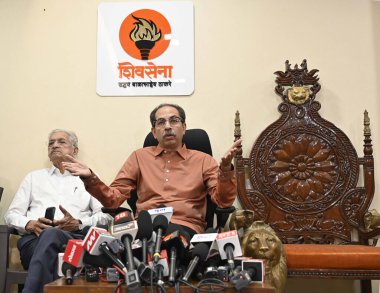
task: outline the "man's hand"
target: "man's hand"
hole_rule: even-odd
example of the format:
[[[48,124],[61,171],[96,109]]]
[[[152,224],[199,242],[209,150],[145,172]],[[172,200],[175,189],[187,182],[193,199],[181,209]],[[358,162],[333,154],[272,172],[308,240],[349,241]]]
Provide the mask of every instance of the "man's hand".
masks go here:
[[[64,215],[64,217],[62,219],[53,221],[54,226],[62,230],[69,231],[75,231],[79,230],[79,227],[80,223],[78,219],[73,218],[71,214],[65,209],[60,205],[59,207],[62,212]]]
[[[232,160],[241,147],[241,145],[242,139],[238,139],[240,140],[235,141],[233,145],[231,147],[224,155],[221,159],[219,166],[221,170],[225,172],[230,171],[231,171],[231,166]]]
[[[79,176],[85,178],[90,177],[92,173],[90,169],[85,164],[80,162],[73,157],[69,155],[65,155],[66,161],[62,163],[63,168],[69,171],[72,175],[77,176]]]
[[[44,218],[40,218],[37,220],[31,220],[26,224],[25,229],[28,233],[34,233],[38,236],[40,235],[43,230],[47,228],[52,227],[53,223],[52,221],[43,217]]]

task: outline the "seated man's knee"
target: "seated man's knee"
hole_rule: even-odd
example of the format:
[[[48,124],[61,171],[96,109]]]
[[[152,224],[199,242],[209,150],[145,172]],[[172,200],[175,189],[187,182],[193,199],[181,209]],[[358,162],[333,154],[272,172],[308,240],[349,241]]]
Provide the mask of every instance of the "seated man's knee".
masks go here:
[[[52,227],[46,228],[48,229],[43,230],[39,237],[39,242],[48,244],[49,243],[55,243],[61,245],[65,245],[70,237],[68,235],[65,231]]]

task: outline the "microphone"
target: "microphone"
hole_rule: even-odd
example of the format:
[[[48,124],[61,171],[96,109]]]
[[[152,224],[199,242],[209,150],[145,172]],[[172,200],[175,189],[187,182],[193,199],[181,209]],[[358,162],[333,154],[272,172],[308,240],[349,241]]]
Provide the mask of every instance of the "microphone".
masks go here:
[[[134,239],[138,230],[137,225],[137,221],[131,221],[132,218],[130,213],[126,212],[122,212],[115,216],[113,223],[112,229],[112,233],[117,239],[121,239],[124,245],[126,254],[126,263],[128,268],[125,277],[127,286],[129,292],[133,293],[142,292],[139,276],[134,264],[132,249],[132,242]]]
[[[70,238],[67,243],[65,251],[63,257],[63,261],[70,265],[71,265],[77,268],[83,266],[83,256],[85,251],[82,245],[83,245],[83,240],[71,239]]]
[[[111,251],[106,242],[100,243],[99,250],[104,253],[103,254],[109,258],[113,263],[114,264],[118,267],[126,274],[128,273],[128,271],[125,266],[121,261],[121,260],[114,255]]]
[[[157,264],[156,266],[157,282],[158,285],[164,285],[163,277],[164,273],[164,266],[161,264]]]
[[[128,267],[128,271],[136,269],[134,267],[132,249],[132,242],[134,239],[138,230],[137,222],[132,220],[131,214],[127,212],[123,212],[115,216],[111,230],[112,235],[117,239],[120,239],[124,245],[126,253],[126,263]]]
[[[190,261],[189,265],[184,275],[181,280],[185,282],[187,282],[189,278],[198,264],[199,263],[203,262],[206,258],[209,250],[209,248],[207,244],[201,242],[195,245],[192,251],[192,257]]]
[[[141,240],[142,242],[142,262],[147,265],[147,241],[152,237],[153,227],[152,220],[150,215],[148,211],[142,210],[139,214],[139,216],[137,220],[138,231],[136,237],[136,238]]]
[[[157,216],[162,215],[166,217],[169,223],[173,213],[173,207],[167,207],[164,205],[159,205],[158,208],[154,209],[147,210],[151,216],[153,222],[154,220]]]
[[[177,272],[177,259],[183,259],[187,250],[189,246],[189,241],[190,237],[188,233],[182,230],[182,231],[177,230],[172,233],[167,235],[163,239],[163,247],[167,249],[170,253],[170,259],[169,276],[168,280],[171,284],[175,283]]]
[[[113,261],[110,259],[105,255],[92,255],[87,252],[85,252],[83,258],[83,263],[87,265],[90,265],[94,267],[100,267],[104,268],[109,267],[113,267]]]
[[[137,268],[140,278],[149,284],[151,281],[151,277],[153,273],[153,278],[155,278],[155,273],[153,269],[152,271],[152,268],[146,264],[140,261],[138,258],[134,257],[134,261],[135,265]]]
[[[83,242],[83,246],[86,251],[93,255],[99,255],[102,253],[99,249],[100,245],[104,242],[109,243],[114,239],[114,237],[110,235],[110,233],[105,229],[97,227],[91,227],[88,232]]]
[[[207,254],[206,259],[214,258],[215,255],[219,254],[218,249],[216,242],[216,238],[218,234],[217,235],[216,230],[210,227],[204,232],[206,233],[192,235],[193,236],[190,242],[191,242],[193,246],[194,246],[199,243],[203,243],[207,245]],[[202,278],[201,274],[199,274],[199,278]]]
[[[265,260],[261,259],[252,259],[248,260],[243,260],[242,263],[242,269],[247,272],[252,282],[259,282],[261,283],[264,282],[265,276]]]
[[[233,230],[218,234],[216,239],[218,246],[221,259],[227,259],[227,262],[230,269],[233,270],[235,265],[234,258],[236,256],[242,256],[242,253],[239,239],[236,230]]]
[[[230,269],[233,270],[234,268],[234,254],[235,246],[231,243],[226,243],[223,248],[226,254],[227,259],[227,263]]]
[[[165,233],[168,227],[168,219],[163,215],[159,215],[153,219],[153,229],[156,233],[155,250],[154,248],[153,261],[156,265],[157,264],[160,258],[161,246],[162,237]]]
[[[102,228],[96,227],[91,227],[88,232],[83,242],[83,247],[89,254],[94,255],[98,255],[103,254],[111,260],[113,264],[114,264],[122,271],[126,274],[127,270],[124,264],[118,259],[116,255],[112,253],[108,245],[108,243],[115,241],[115,238],[106,230]]]
[[[75,267],[72,265],[65,262],[63,262],[62,267],[62,273],[63,273],[65,278],[65,282],[67,285],[71,285],[73,282],[73,275],[74,275],[76,271],[76,267]]]
[[[167,252],[165,249],[162,249],[160,253],[160,257],[157,263],[154,263],[152,258],[150,258],[148,259],[148,263],[151,267],[155,267],[158,265],[162,265],[163,271],[162,270],[163,276],[167,277],[169,274],[169,264]],[[155,273],[157,273],[156,271]]]
[[[117,214],[113,220],[110,230],[111,234],[117,239],[122,240],[122,237],[126,234],[128,234],[132,236],[132,242],[136,235],[138,230],[138,226],[136,221],[134,221],[132,216],[131,213],[127,212],[124,212]]]

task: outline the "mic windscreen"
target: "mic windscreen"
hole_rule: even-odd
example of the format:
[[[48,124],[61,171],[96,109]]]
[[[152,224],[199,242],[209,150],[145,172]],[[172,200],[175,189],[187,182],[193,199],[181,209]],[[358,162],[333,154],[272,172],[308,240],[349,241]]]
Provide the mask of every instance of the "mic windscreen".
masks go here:
[[[68,263],[64,262],[62,264],[62,272],[65,276],[66,274],[66,273],[69,269],[71,270],[71,274],[74,275],[76,271],[76,267],[75,267],[72,265]]]
[[[206,229],[204,233],[217,233],[217,230],[211,227],[210,227]]]
[[[139,216],[137,220],[138,231],[136,237],[136,238],[141,240],[145,238],[145,239],[149,239],[152,237],[153,227],[151,216],[148,211],[144,210],[139,213]]]
[[[116,215],[114,218],[113,224],[116,225],[128,222],[133,221],[133,217],[131,213],[127,211],[125,211]]]
[[[153,223],[153,230],[157,232],[160,227],[163,231],[164,234],[168,226],[168,221],[166,217],[162,215],[158,215],[158,216],[154,218]]]
[[[87,226],[83,227],[83,229],[81,230],[81,234],[84,236],[86,236],[91,227],[92,226]]]
[[[193,258],[197,256],[199,257],[200,261],[204,261],[206,258],[208,254],[209,250],[209,246],[205,243],[200,243],[196,244],[191,252],[192,259]]]
[[[90,254],[86,252],[83,257],[83,263],[89,265],[91,265],[95,267],[113,267],[113,262],[109,258],[102,254],[100,255],[90,255]]]

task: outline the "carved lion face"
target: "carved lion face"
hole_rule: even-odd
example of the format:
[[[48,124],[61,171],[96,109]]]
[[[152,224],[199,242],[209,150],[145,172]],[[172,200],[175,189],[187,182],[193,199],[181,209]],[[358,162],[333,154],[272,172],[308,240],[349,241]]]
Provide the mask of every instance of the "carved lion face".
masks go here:
[[[284,288],[287,276],[287,265],[282,243],[270,226],[261,221],[255,221],[245,233],[242,242],[243,255],[257,259],[265,259],[265,280],[267,283],[272,285],[276,288],[276,292],[282,292],[283,288]]]
[[[238,230],[242,228],[244,229],[244,230],[249,228],[252,224],[254,220],[254,212],[250,210],[245,210],[237,209],[232,213],[229,225],[230,230]]]
[[[306,87],[296,86],[294,86],[288,90],[288,98],[291,103],[296,104],[302,104],[306,102],[309,98],[309,89]]]
[[[249,256],[253,258],[264,259],[267,261],[267,264],[275,264],[279,262],[281,255],[281,242],[277,236],[270,232],[265,229],[259,229],[252,231],[248,230],[244,238],[243,243],[244,255]]]

